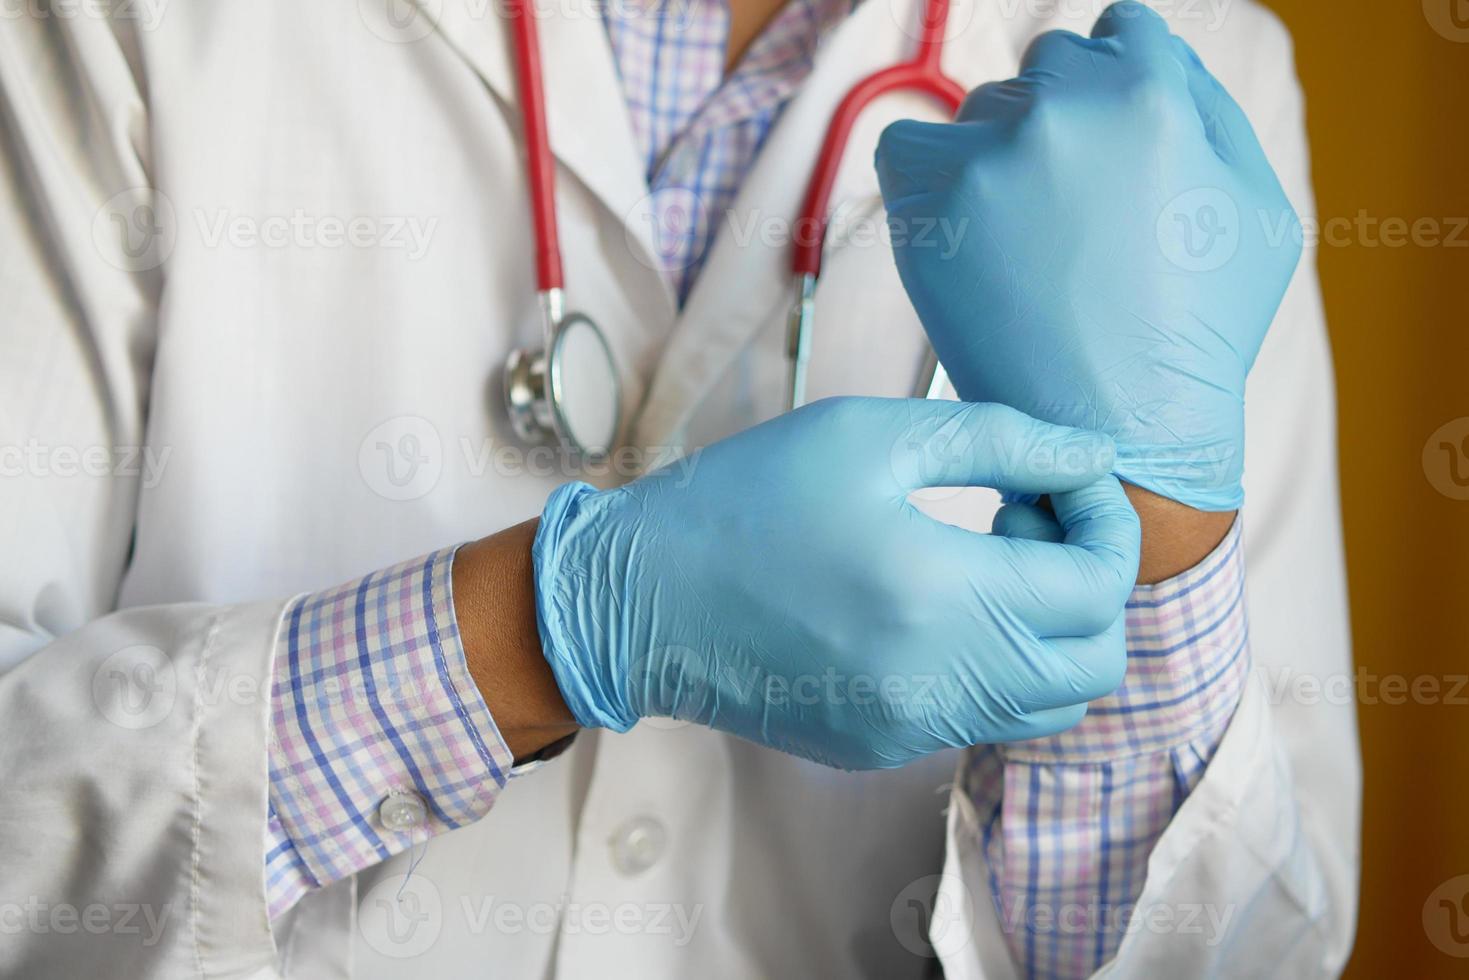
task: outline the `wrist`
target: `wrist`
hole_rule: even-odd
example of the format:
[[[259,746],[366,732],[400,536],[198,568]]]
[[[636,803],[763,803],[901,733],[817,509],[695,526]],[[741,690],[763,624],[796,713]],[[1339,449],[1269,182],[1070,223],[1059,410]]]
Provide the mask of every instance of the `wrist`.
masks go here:
[[[1142,585],[1154,584],[1175,576],[1195,566],[1210,554],[1227,535],[1237,516],[1237,510],[1202,511],[1132,484],[1124,483],[1124,489],[1138,514],[1142,529],[1141,557],[1137,582]]]
[[[454,609],[469,671],[514,759],[523,759],[576,731],[577,726],[541,649],[537,625],[531,550],[538,522],[528,521],[459,548],[451,565]]]

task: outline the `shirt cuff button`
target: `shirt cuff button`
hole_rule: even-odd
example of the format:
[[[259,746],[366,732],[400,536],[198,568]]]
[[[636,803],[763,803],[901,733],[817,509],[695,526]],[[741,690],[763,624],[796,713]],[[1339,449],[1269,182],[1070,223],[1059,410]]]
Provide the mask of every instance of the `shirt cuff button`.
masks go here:
[[[409,832],[426,826],[428,814],[425,802],[417,793],[405,790],[393,790],[382,800],[378,809],[378,817],[381,824],[387,830],[398,832]]]

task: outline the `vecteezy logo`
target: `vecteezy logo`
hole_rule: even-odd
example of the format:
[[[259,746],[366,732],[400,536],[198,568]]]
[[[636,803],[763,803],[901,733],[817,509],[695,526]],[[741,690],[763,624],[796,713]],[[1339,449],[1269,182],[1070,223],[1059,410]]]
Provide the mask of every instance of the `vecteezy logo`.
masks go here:
[[[914,425],[894,443],[890,461],[893,473],[900,485],[915,485],[920,487],[910,495],[916,501],[935,503],[950,499],[963,492],[966,487],[945,485],[960,482],[951,475],[965,471],[967,461],[974,457],[977,448],[971,428],[955,422],[940,426]]]
[[[1425,18],[1433,30],[1445,39],[1459,43],[1469,43],[1469,0],[1422,0],[1422,6]]]
[[[103,661],[92,675],[93,702],[109,721],[123,729],[138,730],[152,727],[168,715],[176,699],[177,679],[171,659],[159,648],[146,645],[137,645],[118,650]]]
[[[1432,944],[1447,955],[1469,959],[1469,874],[1456,876],[1442,883],[1430,894],[1422,909],[1422,921],[1425,933]]]
[[[625,236],[630,253],[646,266],[665,273],[675,273],[687,268],[700,256],[693,246],[701,229],[709,228],[710,214],[702,196],[692,189],[678,186],[669,186],[647,195],[638,202],[625,225]],[[649,234],[646,242],[635,233],[637,227],[647,227]]]
[[[148,187],[134,187],[115,194],[102,205],[94,216],[92,231],[94,245],[106,262],[122,271],[139,272],[159,268],[171,254],[177,239],[177,225],[175,211],[169,199],[160,192]]]
[[[441,933],[443,924],[442,901],[437,888],[420,870],[410,875],[395,875],[380,881],[365,896],[359,907],[359,928],[366,943],[383,956],[395,958],[407,958],[421,955],[433,946]]]
[[[1439,440],[1437,448],[1443,452],[1447,461],[1447,467],[1449,479],[1456,488],[1469,488],[1469,474],[1462,472],[1460,468],[1462,463],[1469,458],[1469,437],[1467,437],[1456,446],[1454,442],[1444,439]]]
[[[1422,463],[1424,472],[1431,485],[1444,496],[1456,500],[1469,500],[1469,417],[1461,417],[1444,424],[1431,435],[1423,446]]]
[[[628,690],[636,711],[658,712],[641,718],[638,725],[660,730],[675,730],[689,726],[689,717],[702,717],[713,696],[709,683],[704,678],[703,670],[705,658],[698,650],[679,645],[652,648],[633,657],[627,673]],[[730,688],[735,697],[743,701],[743,692],[737,686]]]
[[[432,33],[441,13],[442,0],[358,0],[359,16],[370,32],[382,40],[392,43],[412,43],[423,39]]]
[[[903,34],[913,41],[921,40],[925,32],[930,5],[922,2],[915,3],[910,0],[887,0],[889,16]],[[980,0],[951,0],[942,38],[945,42],[956,39],[972,26],[977,10],[981,5]]]
[[[359,448],[359,469],[364,480],[373,491],[386,499],[397,501],[417,499],[429,493],[436,485],[442,472],[443,462],[442,444],[437,429],[426,419],[415,416],[399,416],[383,422],[366,435]]]
[[[956,876],[935,874],[914,881],[901,890],[890,907],[890,925],[900,944],[915,955],[947,957],[958,953],[968,945],[972,937],[973,915],[972,901],[966,886]]]
[[[1217,188],[1197,188],[1178,195],[1164,206],[1158,217],[1155,230],[1161,251],[1167,260],[1185,271],[1194,272],[1208,272],[1222,267],[1234,256],[1240,241],[1240,221],[1237,207],[1229,195]]]

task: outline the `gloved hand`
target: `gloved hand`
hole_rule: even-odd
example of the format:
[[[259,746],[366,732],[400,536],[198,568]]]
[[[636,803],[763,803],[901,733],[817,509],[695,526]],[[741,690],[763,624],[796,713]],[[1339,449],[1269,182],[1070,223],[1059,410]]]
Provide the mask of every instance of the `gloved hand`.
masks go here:
[[[641,716],[690,720],[826,764],[850,769],[894,767],[941,748],[1042,736],[1075,725],[1090,701],[1116,688],[1126,668],[1121,614],[1135,577],[1139,543],[1138,520],[1110,469],[1114,452],[1107,436],[1043,424],[1005,406],[951,402],[849,398],[818,402],[706,448],[685,469],[666,469],[605,493],[580,483],[562,486],[547,501],[533,549],[540,636],[562,694],[580,725],[626,730]],[[924,516],[906,497],[920,487],[974,485],[1051,494],[1066,543],[1015,540],[963,530]]]
[[[875,157],[882,191],[894,227],[915,227],[920,220],[944,220],[960,242],[956,255],[921,238],[894,247],[898,271],[939,357],[963,399],[1006,403],[1042,419],[1109,432],[1117,441],[1119,477],[1200,510],[1232,510],[1242,503],[1243,397],[1248,374],[1297,262],[1301,245],[1300,226],[1244,114],[1186,44],[1152,10],[1130,1],[1107,8],[1089,39],[1062,30],[1041,35],[1028,47],[1018,78],[983,85],[968,96],[953,125],[900,121],[885,130]]]

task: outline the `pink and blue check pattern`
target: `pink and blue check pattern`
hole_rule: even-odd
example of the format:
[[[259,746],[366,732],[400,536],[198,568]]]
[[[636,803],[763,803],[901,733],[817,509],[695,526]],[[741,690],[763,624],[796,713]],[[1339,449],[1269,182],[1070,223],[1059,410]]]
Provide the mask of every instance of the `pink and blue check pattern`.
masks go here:
[[[617,14],[617,5],[608,5],[606,26],[637,142],[643,154],[655,221],[655,242],[663,269],[681,303],[686,299],[723,219],[781,110],[811,70],[820,40],[852,10],[852,0],[789,0],[748,48],[728,77],[723,74],[730,13],[723,0],[648,0],[648,6]]]
[[[970,751],[964,788],[976,805],[999,922],[1014,955],[1030,978],[1088,977],[1112,957],[1127,933],[1132,906],[1142,892],[1149,855],[1166,827],[1201,778],[1238,703],[1250,667],[1239,523],[1200,565],[1164,583],[1137,587],[1127,606],[1128,671],[1121,689],[1090,705],[1083,723],[1055,737]]]
[[[1136,589],[1127,609],[1129,669],[1121,690],[1093,704],[1081,726],[1053,738],[971,751],[964,782],[981,818],[994,900],[1016,961],[1028,977],[1086,977],[1114,955],[1126,931],[1126,914],[1142,890],[1148,856],[1202,775],[1238,702],[1249,664],[1239,525],[1201,565],[1166,583]],[[468,670],[453,615],[450,548],[291,604],[283,621],[275,667],[266,868],[270,914],[280,915],[310,889],[336,881],[489,811],[513,763]],[[783,106],[809,72],[820,38],[850,10],[850,0],[789,0],[727,79],[722,76],[728,9],[720,0],[651,0],[649,10],[608,4],[607,29],[648,173],[664,267],[683,302],[728,208]],[[385,796],[408,790],[427,802],[428,823],[417,837],[383,828],[376,814]]]
[[[284,615],[273,673],[270,802],[266,847],[267,897],[272,918],[291,907],[308,889],[333,882],[386,859],[431,836],[479,819],[488,812],[511,771],[512,757],[469,673],[453,610],[450,548],[294,601]],[[411,833],[384,828],[376,812],[389,793],[413,793],[427,805],[426,826]]]

